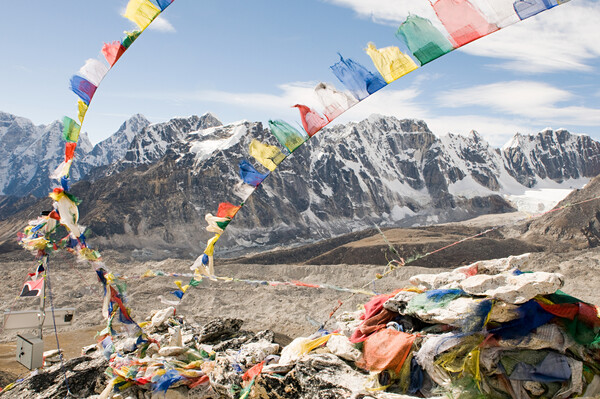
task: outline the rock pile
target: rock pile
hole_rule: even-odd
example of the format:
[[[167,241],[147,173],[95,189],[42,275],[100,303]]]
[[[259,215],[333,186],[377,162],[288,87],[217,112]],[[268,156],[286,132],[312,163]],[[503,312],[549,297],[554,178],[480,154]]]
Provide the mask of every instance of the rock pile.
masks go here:
[[[444,273],[413,276],[411,285],[389,294],[375,296],[359,311],[340,314],[332,331],[321,330],[309,337],[298,337],[282,348],[274,341],[274,333],[267,330],[256,333],[244,331],[240,319],[214,319],[201,326],[190,323],[172,307],[155,312],[142,326],[148,339],[143,346],[134,338],[114,339],[114,348],[107,348],[68,362],[65,366],[71,392],[78,397],[113,398],[279,398],[315,398],[398,399],[414,397],[491,398],[547,398],[594,397],[600,395],[600,325],[599,308],[561,292],[564,276],[554,273],[520,271],[529,259],[525,256],[479,262]],[[66,386],[59,364],[38,373],[34,373],[1,394],[1,398],[56,398],[66,396]]]

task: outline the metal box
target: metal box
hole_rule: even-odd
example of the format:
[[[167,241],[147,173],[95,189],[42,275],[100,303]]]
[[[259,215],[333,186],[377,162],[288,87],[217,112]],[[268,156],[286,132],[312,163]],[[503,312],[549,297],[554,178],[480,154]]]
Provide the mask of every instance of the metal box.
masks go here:
[[[17,361],[30,370],[42,367],[43,363],[43,341],[38,337],[32,334],[24,334],[20,335],[17,335],[16,348],[17,346],[16,357]]]

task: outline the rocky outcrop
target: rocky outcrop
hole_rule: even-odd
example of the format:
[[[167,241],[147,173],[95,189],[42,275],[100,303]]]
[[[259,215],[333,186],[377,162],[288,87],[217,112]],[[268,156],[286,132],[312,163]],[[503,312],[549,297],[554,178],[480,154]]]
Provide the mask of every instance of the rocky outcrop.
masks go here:
[[[82,398],[88,398],[101,393],[108,383],[108,379],[104,372],[108,366],[108,361],[103,357],[82,356],[71,360],[65,361],[63,366],[59,363],[40,372],[34,371],[17,383],[13,389],[6,389],[0,393],[1,399],[20,399],[24,398],[39,399],[62,399],[71,395]]]

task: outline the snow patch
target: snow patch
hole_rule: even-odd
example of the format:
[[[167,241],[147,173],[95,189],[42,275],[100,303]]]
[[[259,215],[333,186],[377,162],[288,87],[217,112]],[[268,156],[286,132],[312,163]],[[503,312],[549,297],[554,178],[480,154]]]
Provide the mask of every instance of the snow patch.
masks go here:
[[[410,216],[414,216],[415,214],[416,213],[409,208],[405,206],[401,207],[397,205],[396,205],[392,208],[391,212],[391,216],[390,214],[392,220],[397,221],[403,220],[405,217]]]

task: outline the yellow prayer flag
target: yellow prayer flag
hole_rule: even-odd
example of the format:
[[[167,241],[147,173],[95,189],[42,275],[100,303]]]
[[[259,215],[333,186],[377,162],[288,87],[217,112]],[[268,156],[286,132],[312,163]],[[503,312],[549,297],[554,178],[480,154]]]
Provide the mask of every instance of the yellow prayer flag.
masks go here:
[[[130,0],[128,4],[125,13],[122,15],[137,24],[140,30],[144,30],[160,13],[161,11],[154,5],[148,0]]]
[[[86,113],[88,109],[88,105],[81,100],[78,100],[78,118],[81,124],[82,124]]]
[[[271,171],[274,171],[281,162],[285,159],[285,155],[282,153],[278,147],[265,144],[255,139],[249,144],[249,151],[250,155],[256,159],[260,163],[265,167]]]
[[[401,52],[398,47],[393,46],[377,49],[373,43],[369,43],[366,52],[371,58],[375,66],[381,74],[386,82],[386,83],[390,83],[414,70],[418,68],[415,62],[407,55]]]
[[[216,234],[215,236],[210,239],[207,243],[207,246],[204,252],[205,254],[209,256],[213,256],[214,252],[214,247],[216,243],[220,237],[220,234]]]

